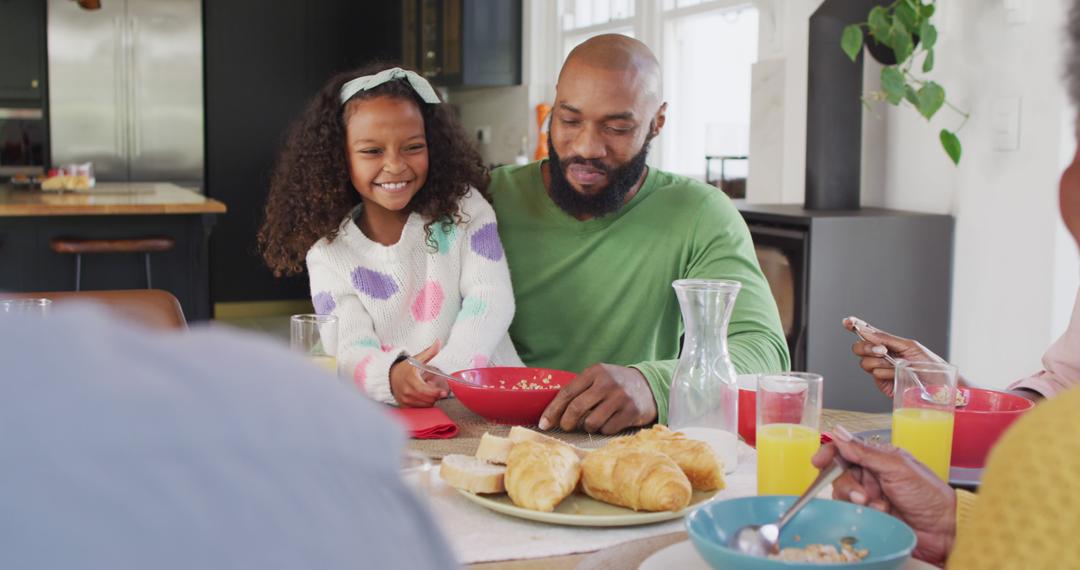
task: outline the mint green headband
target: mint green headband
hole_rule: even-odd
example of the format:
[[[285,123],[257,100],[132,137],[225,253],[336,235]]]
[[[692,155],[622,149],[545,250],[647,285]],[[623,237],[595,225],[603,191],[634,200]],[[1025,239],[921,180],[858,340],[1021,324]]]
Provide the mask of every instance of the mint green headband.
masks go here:
[[[373,75],[362,76],[348,81],[342,86],[340,97],[343,105],[358,92],[372,89],[387,82],[401,79],[405,79],[411,87],[420,97],[425,102],[431,104],[437,104],[441,102],[435,91],[429,82],[415,72],[402,69],[398,67],[394,67],[379,72]]]

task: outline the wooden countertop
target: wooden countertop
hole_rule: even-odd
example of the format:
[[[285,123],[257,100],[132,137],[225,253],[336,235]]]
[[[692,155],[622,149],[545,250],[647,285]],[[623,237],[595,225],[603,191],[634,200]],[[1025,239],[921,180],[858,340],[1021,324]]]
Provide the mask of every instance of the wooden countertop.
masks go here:
[[[29,190],[16,190],[8,186],[0,186],[0,217],[65,216],[96,215],[165,215],[188,214],[221,214],[227,211],[225,204],[188,189],[169,183],[100,183],[88,191],[60,192]]]

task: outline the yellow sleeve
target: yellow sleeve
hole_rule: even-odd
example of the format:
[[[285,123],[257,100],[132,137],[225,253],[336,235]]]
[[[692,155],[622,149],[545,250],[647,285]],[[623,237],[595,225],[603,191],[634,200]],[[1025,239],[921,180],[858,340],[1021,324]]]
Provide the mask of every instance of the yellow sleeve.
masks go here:
[[[957,522],[957,530],[958,534],[962,533],[965,526],[970,525],[972,518],[972,513],[977,502],[977,495],[961,489],[956,491],[957,497],[957,510],[956,514]]]
[[[1076,536],[1076,529],[1080,528],[1080,389],[1073,389],[1041,404],[1015,423],[1005,434],[991,452],[977,501],[963,493],[958,493],[958,528],[957,539],[946,568],[966,570],[1080,569],[1080,542]]]

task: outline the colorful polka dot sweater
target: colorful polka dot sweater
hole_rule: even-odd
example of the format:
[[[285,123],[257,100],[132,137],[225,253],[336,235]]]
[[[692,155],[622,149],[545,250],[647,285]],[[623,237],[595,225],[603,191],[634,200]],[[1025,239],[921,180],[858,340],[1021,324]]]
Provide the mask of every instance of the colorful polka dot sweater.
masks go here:
[[[306,255],[313,303],[319,314],[333,314],[339,317],[338,371],[349,375],[358,387],[379,402],[396,403],[389,386],[389,369],[399,355],[419,353],[439,338],[444,346],[429,364],[448,372],[487,365],[523,366],[506,332],[514,315],[514,301],[509,272],[497,229],[494,209],[474,190],[459,203],[463,222],[444,229],[441,224],[431,225],[433,244],[429,243],[424,229],[425,220],[417,214],[409,216],[398,243],[386,247],[367,238],[354,222],[355,212],[344,221],[334,241],[319,240]]]

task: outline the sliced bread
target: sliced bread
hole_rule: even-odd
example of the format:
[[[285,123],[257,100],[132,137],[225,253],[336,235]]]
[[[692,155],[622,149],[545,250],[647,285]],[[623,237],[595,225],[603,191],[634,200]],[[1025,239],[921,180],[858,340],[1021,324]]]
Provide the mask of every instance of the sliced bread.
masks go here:
[[[505,465],[509,454],[514,442],[507,438],[493,435],[485,432],[482,436],[475,455],[478,458],[494,463]]]
[[[530,441],[552,443],[569,447],[577,454],[580,459],[584,459],[588,455],[589,451],[572,445],[566,442],[520,426],[513,426],[510,431],[509,436],[509,440],[514,443],[525,441]]]
[[[472,456],[456,454],[443,457],[440,468],[440,476],[449,486],[477,493],[500,493],[505,492],[504,478],[506,470],[505,466],[496,465]]]

